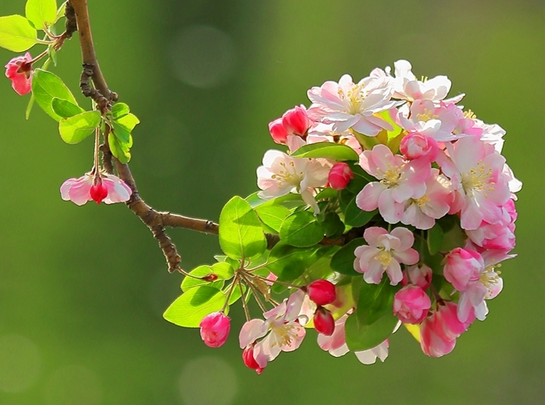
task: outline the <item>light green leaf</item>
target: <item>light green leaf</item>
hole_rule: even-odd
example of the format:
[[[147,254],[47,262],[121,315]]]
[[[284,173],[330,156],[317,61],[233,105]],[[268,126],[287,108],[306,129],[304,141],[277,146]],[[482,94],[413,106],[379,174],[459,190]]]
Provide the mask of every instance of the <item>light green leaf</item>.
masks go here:
[[[345,145],[328,142],[320,142],[317,143],[305,145],[298,149],[291,155],[292,157],[307,158],[324,158],[333,159],[339,161],[348,161],[350,160],[355,161],[359,160],[358,154],[351,148]]]
[[[124,103],[119,102],[115,104],[114,104],[112,108],[111,113],[113,118],[116,119],[120,118],[126,115],[130,112],[129,106],[128,105]]]
[[[14,52],[22,52],[27,50],[37,43],[37,31],[26,18],[20,15],[12,15],[0,17],[0,47],[7,49]]]
[[[278,233],[280,229],[282,223],[286,217],[290,214],[290,210],[283,206],[279,205],[266,205],[264,206],[256,206],[255,210],[262,222],[273,230]]]
[[[59,123],[59,131],[62,139],[69,144],[76,144],[80,142],[88,136],[100,125],[101,119],[101,115],[99,111],[87,111],[68,118],[61,119]]]
[[[286,217],[281,226],[279,235],[280,235],[281,240],[293,246],[300,247],[309,247],[317,244],[324,238],[324,231],[322,226],[313,214],[307,211],[299,211],[301,212],[296,212]]]
[[[25,117],[27,121],[28,120],[34,104],[35,100],[35,98],[33,94],[32,93],[27,106],[25,113]]]
[[[56,0],[27,0],[25,8],[25,12],[27,19],[33,23],[35,28],[42,29],[46,26],[52,25],[56,20],[57,13],[57,9]]]
[[[163,316],[167,321],[182,327],[197,328],[204,317],[211,313],[222,309],[226,300],[226,296],[218,289],[208,286],[200,286],[202,287],[192,288],[184,293],[173,302],[165,312]]]
[[[124,143],[120,142],[117,136],[108,136],[108,141],[110,150],[115,157],[123,164],[127,163],[131,160],[130,148],[132,145],[132,137],[129,136],[129,143]]]
[[[219,227],[219,239],[220,245],[225,254],[233,259],[237,260],[241,259],[248,260],[258,257],[265,252],[267,246],[267,242],[257,215],[253,210],[249,203],[239,196],[235,196],[224,206],[220,214]]]
[[[54,97],[51,104],[52,110],[58,115],[63,118],[67,118],[85,112],[82,108],[70,102],[71,101],[61,99]]]
[[[223,289],[224,281],[218,277],[218,280],[211,282],[200,279],[194,277],[198,277],[203,277],[209,274],[213,273],[212,266],[202,265],[192,270],[190,273],[193,277],[192,277],[186,276],[183,280],[181,284],[181,289],[185,292],[192,288],[203,286],[207,286],[215,288],[219,290]],[[230,267],[226,262],[222,264],[226,265]]]
[[[74,97],[68,88],[59,77],[52,73],[41,69],[35,69],[33,74],[32,85],[32,91],[38,105],[50,116],[58,122],[62,117],[53,111],[52,106],[53,98],[56,98],[68,101],[75,105],[78,105]]]

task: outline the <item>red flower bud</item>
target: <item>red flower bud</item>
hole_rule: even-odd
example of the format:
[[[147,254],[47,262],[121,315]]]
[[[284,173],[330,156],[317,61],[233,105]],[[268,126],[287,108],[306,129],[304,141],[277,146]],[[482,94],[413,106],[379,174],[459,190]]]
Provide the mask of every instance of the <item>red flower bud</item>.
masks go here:
[[[304,137],[305,137],[309,127],[310,123],[306,110],[304,106],[297,106],[292,109],[286,111],[282,117],[282,123],[284,127],[288,134],[298,135]]]
[[[321,306],[329,304],[336,300],[336,294],[335,287],[332,283],[328,281],[323,279],[319,279],[311,283],[307,288],[308,293],[310,300]]]
[[[269,123],[269,131],[275,143],[282,144],[286,144],[287,140],[288,133],[282,123],[282,120],[283,119],[279,118]]]
[[[200,331],[201,337],[207,346],[215,348],[222,346],[227,339],[230,329],[230,318],[226,316],[223,312],[213,312],[205,317],[200,324]]]
[[[255,370],[257,374],[261,374],[263,370],[263,368],[259,366],[254,357],[254,355],[253,344],[248,346],[244,349],[244,350],[242,355],[244,364],[249,368]]]
[[[108,196],[108,191],[106,187],[101,183],[99,184],[95,184],[90,187],[90,191],[89,192],[92,199],[99,204]]]
[[[331,336],[335,329],[335,322],[333,317],[329,311],[322,307],[318,307],[314,315],[313,321],[316,331],[327,336]]]
[[[344,162],[339,162],[334,165],[331,169],[329,173],[328,180],[329,184],[333,189],[340,190],[345,189],[351,179],[353,179],[354,175],[348,164]]]

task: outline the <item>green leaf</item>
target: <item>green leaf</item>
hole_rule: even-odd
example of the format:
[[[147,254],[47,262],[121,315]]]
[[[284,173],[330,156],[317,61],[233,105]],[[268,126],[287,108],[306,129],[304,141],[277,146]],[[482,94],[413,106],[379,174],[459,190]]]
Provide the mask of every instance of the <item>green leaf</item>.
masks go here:
[[[341,207],[344,213],[345,217],[345,224],[349,225],[353,227],[360,227],[368,223],[378,212],[378,210],[368,211],[364,211],[359,208],[356,204],[356,200],[357,196],[355,196],[343,207]]]
[[[277,233],[279,232],[283,221],[290,213],[289,209],[283,206],[279,205],[256,206],[255,211],[262,222]]]
[[[129,143],[124,143],[120,142],[116,136],[108,136],[108,141],[110,150],[115,157],[123,164],[127,163],[131,160],[130,148],[132,144],[132,137],[129,137]]]
[[[26,120],[28,120],[34,104],[35,100],[34,94],[31,94],[31,96],[28,103],[26,108],[25,115]]]
[[[277,276],[282,281],[292,282],[303,274],[316,258],[312,256],[316,252],[316,248],[300,248],[294,247],[282,242],[280,242],[274,246],[270,253],[268,262],[266,267]]]
[[[380,318],[388,313],[392,314],[394,294],[400,289],[390,285],[390,281],[388,277],[384,277],[380,284],[369,284],[365,282],[362,284],[356,306],[356,312],[359,325],[370,325],[374,323]]]
[[[235,196],[224,206],[220,214],[219,227],[219,240],[222,250],[231,258],[237,260],[241,259],[248,260],[258,257],[264,253],[267,246],[267,242],[257,215],[253,210],[249,203],[239,196]]]
[[[345,145],[327,142],[321,142],[317,143],[305,145],[298,149],[291,155],[292,157],[307,158],[326,158],[341,161],[348,161],[350,160],[355,161],[359,160],[358,154],[351,148]]]
[[[116,119],[120,118],[126,115],[130,112],[129,106],[128,105],[124,103],[119,102],[115,104],[114,104],[112,108],[111,113],[113,118]]]
[[[38,29],[43,29],[44,26],[49,26],[53,24],[56,20],[57,13],[57,9],[56,0],[27,0],[25,8],[25,12],[26,16],[34,25]]]
[[[370,349],[375,347],[383,342],[391,335],[398,321],[397,317],[393,316],[393,314],[387,314],[378,319],[376,322],[370,325],[362,325],[358,323],[357,317],[356,313],[352,313],[348,318],[345,324],[345,337],[348,348],[352,351],[361,351]]]
[[[314,246],[322,240],[324,236],[324,231],[322,226],[313,214],[307,211],[299,211],[301,212],[296,212],[286,217],[281,226],[279,234],[281,239],[292,246],[301,247],[305,247]]]
[[[439,252],[443,242],[444,233],[440,225],[436,223],[432,228],[428,230],[427,235],[427,243],[428,249],[431,255],[434,255]]]
[[[26,18],[20,15],[12,15],[0,17],[0,47],[7,49],[14,52],[22,52],[28,50],[37,43],[37,31]]]
[[[331,260],[331,268],[338,273],[350,276],[362,276],[361,273],[356,272],[354,268],[354,264],[355,258],[354,252],[357,247],[365,244],[365,240],[362,238],[358,238],[351,241],[334,254]]]
[[[322,223],[325,235],[332,239],[339,238],[343,234],[345,230],[345,226],[339,217],[338,213],[332,212],[327,212]]]
[[[181,289],[185,292],[192,288],[203,286],[209,286],[221,290],[223,287],[225,278],[222,277],[214,271],[214,266],[201,265],[197,267],[190,272],[191,275],[197,277],[203,277],[209,274],[213,273],[219,276],[218,277],[217,281],[211,282],[192,277],[185,277],[181,284]],[[225,276],[225,271],[227,267],[233,271],[231,266],[227,263],[223,262],[214,264],[220,266],[215,268]]]
[[[32,91],[38,105],[50,116],[58,122],[62,117],[53,111],[52,106],[53,98],[57,98],[62,100],[66,100],[75,105],[79,105],[70,91],[59,77],[52,73],[41,69],[35,69],[33,74],[32,83]]]
[[[63,118],[67,118],[85,112],[82,108],[70,102],[71,101],[61,99],[54,97],[51,104],[52,110],[58,115]]]
[[[69,144],[76,144],[80,142],[92,133],[101,124],[101,115],[99,111],[87,111],[68,118],[61,119],[59,123],[59,131],[62,139]]]
[[[196,288],[192,288],[184,293],[173,302],[165,312],[163,316],[167,321],[182,327],[197,328],[204,317],[211,313],[222,309],[226,300],[226,296],[218,289],[208,286],[201,286]]]

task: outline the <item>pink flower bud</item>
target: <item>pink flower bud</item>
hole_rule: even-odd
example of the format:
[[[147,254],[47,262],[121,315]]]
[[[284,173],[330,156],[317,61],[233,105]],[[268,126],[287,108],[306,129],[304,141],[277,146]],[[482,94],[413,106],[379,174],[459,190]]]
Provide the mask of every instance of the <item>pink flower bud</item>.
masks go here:
[[[98,205],[99,204],[107,197],[108,193],[108,191],[106,187],[101,183],[101,184],[92,185],[89,192],[91,199],[95,201]]]
[[[223,312],[213,312],[205,317],[200,324],[200,331],[201,337],[207,346],[215,348],[222,346],[227,339],[230,329],[230,318],[226,316]]]
[[[307,132],[310,125],[310,121],[307,114],[306,108],[303,106],[297,106],[285,112],[282,117],[282,123],[284,127],[288,134],[297,135],[304,137],[306,137]]]
[[[404,323],[415,324],[421,323],[427,315],[429,310],[431,307],[431,301],[430,299],[423,289],[418,286],[412,285],[408,285],[397,292],[394,297],[393,310],[394,314]]]
[[[407,285],[409,283],[416,285],[420,287],[424,290],[428,288],[431,283],[433,273],[431,268],[424,264],[422,265],[409,266],[405,273],[404,271],[404,277],[405,281],[403,285]]]
[[[318,305],[323,306],[332,303],[336,300],[336,294],[335,287],[332,283],[328,281],[323,279],[319,279],[311,283],[307,288],[308,293],[310,300],[311,300]]]
[[[269,124],[269,131],[275,143],[281,144],[285,144],[287,143],[287,139],[288,133],[282,123],[282,118],[279,118],[272,121]]]
[[[484,262],[482,257],[478,252],[461,248],[454,248],[446,257],[446,263],[443,270],[445,278],[459,291],[463,291],[467,288],[470,281],[479,279],[481,273],[484,268]]]
[[[335,329],[335,322],[333,317],[329,311],[322,307],[318,307],[314,315],[313,321],[316,331],[327,336],[331,336]]]
[[[31,91],[32,74],[31,76],[32,66],[30,63],[32,60],[31,54],[27,52],[24,56],[19,56],[12,59],[5,66],[6,70],[5,74],[12,82],[12,88],[20,95],[25,95]]]
[[[246,366],[247,367],[255,370],[257,374],[261,374],[264,368],[260,367],[258,363],[256,361],[254,357],[254,350],[253,345],[249,345],[243,350],[243,354],[242,355],[243,361]]]
[[[334,164],[329,173],[328,180],[329,184],[333,189],[340,190],[344,189],[349,184],[350,180],[354,178],[354,175],[348,164],[344,162],[341,162]]]
[[[432,138],[416,132],[411,132],[402,139],[400,146],[400,151],[409,159],[425,158],[427,161],[431,162],[435,160],[438,152],[438,147],[436,141]]]

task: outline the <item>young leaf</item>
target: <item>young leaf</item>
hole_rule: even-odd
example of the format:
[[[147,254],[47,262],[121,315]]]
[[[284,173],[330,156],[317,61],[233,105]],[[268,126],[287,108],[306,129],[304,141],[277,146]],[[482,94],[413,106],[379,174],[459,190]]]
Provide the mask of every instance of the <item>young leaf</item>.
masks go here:
[[[267,205],[263,206],[256,206],[255,211],[262,222],[266,225],[273,230],[278,233],[283,222],[286,217],[290,214],[290,210],[285,207],[281,205]]]
[[[163,316],[167,321],[182,327],[197,328],[204,317],[212,312],[218,311],[222,309],[226,300],[226,296],[218,289],[208,286],[201,286],[196,288],[192,288],[184,293],[173,302],[165,312]]]
[[[361,351],[373,348],[384,342],[393,332],[397,324],[398,320],[393,314],[386,314],[380,318],[374,323],[370,325],[362,325],[358,323],[357,316],[355,312],[348,317],[345,326],[345,337],[348,348],[352,351]]]
[[[53,111],[52,106],[53,98],[57,98],[62,100],[66,100],[77,106],[77,102],[71,92],[59,77],[52,73],[41,69],[35,69],[32,78],[32,91],[37,104],[50,116],[58,122],[62,117]]]
[[[112,108],[111,113],[113,118],[116,119],[120,118],[126,115],[130,112],[129,106],[128,105],[124,103],[119,102],[115,104],[114,104]]]
[[[124,143],[120,142],[116,136],[108,136],[108,141],[110,150],[115,157],[123,164],[128,163],[131,157],[130,150],[131,145],[132,147],[132,137],[129,137],[129,143]]]
[[[0,47],[7,49],[14,52],[22,52],[27,50],[37,43],[37,31],[26,18],[20,15],[12,15],[0,17]]]
[[[74,104],[67,100],[61,99],[54,97],[51,103],[52,110],[58,115],[63,118],[67,118],[85,112],[82,108]]]
[[[307,211],[300,211],[292,214],[285,218],[281,226],[279,235],[281,239],[292,246],[301,247],[309,247],[315,245],[323,239],[324,235],[324,231],[322,226],[313,214]]]
[[[76,144],[80,142],[88,136],[100,125],[101,119],[101,115],[99,111],[87,111],[68,118],[61,119],[59,123],[59,131],[62,139],[69,144]]]
[[[224,206],[220,214],[219,227],[219,239],[220,245],[225,254],[231,258],[237,260],[242,259],[247,260],[258,257],[265,252],[267,246],[267,242],[257,215],[249,204],[239,196],[235,196]]]
[[[214,282],[210,282],[196,278],[192,277],[185,277],[181,284],[181,291],[186,292],[192,288],[203,286],[207,286],[215,288],[221,290],[224,284],[224,280],[219,278]],[[190,272],[191,275],[197,277],[202,277],[212,273],[214,273],[212,266],[202,265],[197,267]],[[225,264],[230,267],[227,263],[222,263]]]
[[[361,276],[361,274],[355,271],[354,266],[355,257],[354,252],[357,247],[365,244],[364,238],[358,238],[351,241],[334,254],[331,260],[331,268],[338,273],[350,276]]]
[[[56,0],[27,0],[25,8],[25,12],[27,19],[33,23],[36,29],[43,29],[44,26],[49,26],[53,24],[56,20],[57,13],[57,9]]]
[[[321,142],[317,143],[305,145],[298,149],[291,155],[292,157],[307,158],[326,158],[341,161],[357,161],[359,158],[356,152],[351,148],[345,145],[328,142]]]

